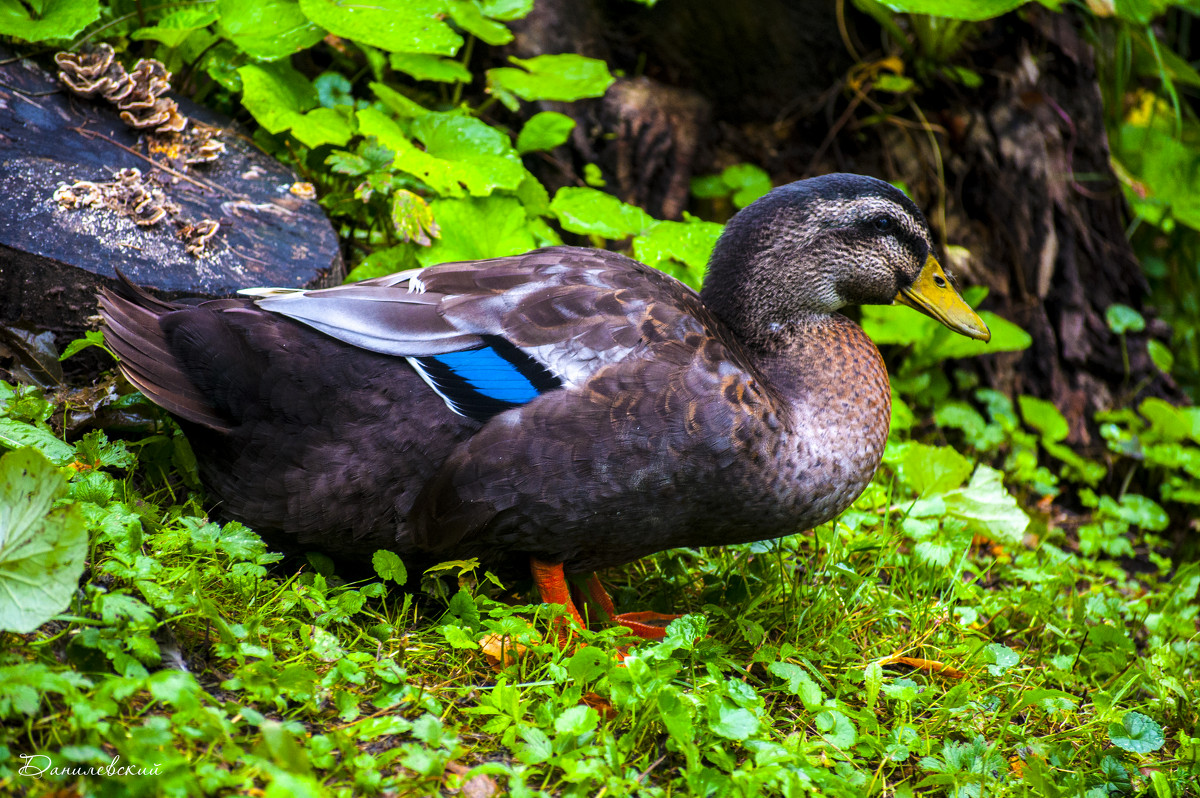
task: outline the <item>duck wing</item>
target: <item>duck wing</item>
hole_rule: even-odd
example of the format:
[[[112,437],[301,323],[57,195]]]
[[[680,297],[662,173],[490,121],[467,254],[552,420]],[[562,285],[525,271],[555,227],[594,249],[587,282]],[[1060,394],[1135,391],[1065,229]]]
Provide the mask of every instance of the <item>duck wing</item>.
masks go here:
[[[655,340],[703,332],[705,326],[695,314],[703,310],[697,295],[677,281],[616,253],[570,247],[551,247],[522,255],[481,261],[449,263],[324,290],[250,291],[260,309],[291,318],[362,349],[405,358],[454,412],[482,422],[561,386],[580,388],[603,366],[629,358]]]

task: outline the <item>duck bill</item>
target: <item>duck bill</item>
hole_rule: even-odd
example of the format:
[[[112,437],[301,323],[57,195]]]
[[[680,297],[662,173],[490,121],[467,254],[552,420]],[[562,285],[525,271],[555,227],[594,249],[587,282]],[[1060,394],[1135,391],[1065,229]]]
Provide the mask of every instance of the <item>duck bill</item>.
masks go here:
[[[906,305],[930,316],[954,331],[974,339],[989,341],[991,336],[989,329],[980,317],[962,298],[950,284],[941,266],[934,256],[930,254],[916,280],[908,287],[901,290],[893,303]]]

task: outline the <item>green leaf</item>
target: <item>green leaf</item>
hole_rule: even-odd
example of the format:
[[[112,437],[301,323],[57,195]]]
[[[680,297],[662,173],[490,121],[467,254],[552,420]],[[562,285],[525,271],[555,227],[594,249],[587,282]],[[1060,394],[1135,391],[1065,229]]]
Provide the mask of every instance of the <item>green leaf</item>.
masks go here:
[[[658,692],[657,701],[659,716],[671,737],[680,745],[685,747],[694,745],[694,726],[690,712],[688,703],[681,699],[678,692],[670,689]]]
[[[576,124],[572,118],[560,113],[549,111],[536,113],[527,121],[519,134],[516,145],[517,151],[522,154],[534,151],[551,150],[566,142]]]
[[[453,648],[460,649],[470,649],[479,648],[472,635],[470,630],[453,624],[448,624],[441,627],[441,630],[446,640]]]
[[[393,69],[404,72],[415,79],[451,83],[470,81],[472,76],[469,70],[457,61],[428,54],[410,53],[392,53],[389,58],[390,65]]]
[[[1124,717],[1121,724],[1110,724],[1109,735],[1111,742],[1119,748],[1139,754],[1147,754],[1157,750],[1166,743],[1161,726],[1152,719],[1138,712],[1130,711]]]
[[[1158,369],[1164,373],[1168,374],[1172,371],[1175,361],[1174,355],[1168,347],[1160,341],[1153,339],[1149,339],[1146,344],[1148,354],[1151,360]]]
[[[485,16],[494,19],[508,21],[521,19],[528,15],[533,8],[534,0],[483,0],[480,4],[482,12]]]
[[[362,134],[376,136],[382,144],[395,152],[394,168],[419,178],[437,192],[450,197],[487,196],[497,189],[516,190],[528,174],[506,136],[480,120],[457,113],[425,113],[409,122],[410,133],[424,146],[418,149],[397,123],[375,109],[369,108],[357,113]]]
[[[833,746],[844,750],[855,744],[857,737],[856,728],[845,715],[837,711],[831,710],[820,713],[815,720],[816,726],[822,733],[822,737]]]
[[[155,25],[137,29],[129,37],[134,40],[155,40],[170,48],[176,48],[194,32],[217,21],[218,13],[210,6],[185,8],[170,13],[159,19]]]
[[[1054,443],[1066,438],[1069,433],[1069,427],[1066,419],[1051,402],[1022,394],[1018,399],[1018,405],[1025,422],[1031,427],[1041,433],[1044,439]]]
[[[327,143],[344,145],[353,133],[346,118],[339,112],[328,108],[316,108],[319,99],[316,90],[310,81],[284,61],[268,64],[243,66],[237,70],[243,85],[243,104],[268,132],[278,133],[291,129],[294,136],[310,148]]]
[[[1157,503],[1145,496],[1130,493],[1122,496],[1116,511],[1118,516],[1127,523],[1135,525],[1145,530],[1160,532],[1166,530],[1169,525],[1169,517],[1165,510]]]
[[[0,628],[19,633],[31,632],[67,607],[77,590],[87,551],[87,538],[84,521],[77,504],[51,509],[55,501],[67,491],[66,481],[55,466],[34,450],[24,449],[0,457]]]
[[[739,741],[746,740],[758,730],[760,722],[753,712],[744,708],[731,706],[724,700],[715,695],[710,698],[709,705],[709,724],[713,733],[725,738]]]
[[[489,197],[483,198],[435,200],[431,205],[434,216],[442,232],[441,237],[430,247],[419,250],[416,257],[423,266],[452,261],[483,259],[526,252],[534,247],[533,237],[529,231],[523,206],[513,197]]]
[[[709,258],[723,229],[722,225],[685,216],[685,222],[659,221],[633,240],[634,257],[646,264],[667,271],[695,288],[699,288],[704,276]],[[681,270],[667,268],[672,261],[687,267]]]
[[[509,61],[522,68],[503,67],[487,70],[488,91],[494,94],[512,110],[517,110],[514,96],[528,101],[551,100],[568,102],[586,98],[602,96],[614,80],[604,61],[573,54],[549,54],[527,59],[510,57]]]
[[[1121,178],[1126,197],[1137,216],[1165,230],[1178,221],[1200,231],[1200,173],[1196,169],[1196,151],[1184,141],[1179,140],[1171,133],[1148,126],[1124,124],[1120,128],[1113,150],[1121,156],[1119,175],[1128,172]]]
[[[28,42],[36,42],[52,39],[70,39],[100,17],[99,0],[48,0],[24,2],[20,0],[0,0],[0,35],[13,36]]]
[[[1001,676],[1010,668],[1016,666],[1020,659],[1018,654],[1009,647],[993,642],[986,647],[987,656],[992,664],[987,665],[989,673],[994,676]]]
[[[972,463],[952,448],[911,442],[900,445],[888,454],[887,462],[895,464],[898,477],[920,496],[945,492],[961,485],[971,473]]]
[[[372,557],[372,565],[377,575],[384,580],[391,580],[402,586],[407,580],[407,572],[402,560],[396,553],[386,550],[377,550]]]
[[[57,465],[64,465],[74,459],[75,449],[62,441],[45,429],[10,418],[0,418],[0,447],[11,449],[20,449],[26,447],[33,447],[50,460]]]
[[[317,93],[311,82],[287,63],[247,65],[237,70],[243,85],[243,105],[268,132],[277,133],[287,130],[305,111],[318,105]]]
[[[447,10],[457,26],[463,30],[477,37],[488,45],[497,46],[506,44],[514,39],[512,32],[504,25],[486,18],[478,0],[445,0]]]
[[[91,346],[97,346],[106,349],[103,330],[90,330],[85,332],[84,337],[75,339],[70,342],[59,357],[60,362]]]
[[[985,354],[1024,350],[1032,344],[1032,337],[1016,325],[988,311],[980,311],[980,315],[991,331],[992,337],[990,342],[974,340],[953,332],[935,320],[906,306],[889,306],[869,305],[863,307],[862,325],[870,337],[879,345],[888,344],[913,345],[912,361],[915,368],[930,365],[949,358],[962,358]]]
[[[873,87],[879,90],[894,93],[902,93],[907,92],[914,88],[915,83],[912,79],[905,76],[889,72],[881,72],[874,81]]]
[[[217,8],[220,18],[220,29],[224,36],[245,53],[253,58],[268,61],[277,60],[313,46],[323,38],[326,32],[313,23],[305,16],[296,0],[217,0]]]
[[[423,198],[407,190],[402,189],[393,193],[391,205],[391,217],[394,228],[403,242],[411,241],[421,246],[430,247],[433,238],[440,237],[440,229],[434,220],[433,211]]]
[[[310,20],[334,34],[391,52],[424,53],[452,56],[457,52],[463,41],[441,18],[445,11],[444,0],[330,0],[300,0],[301,10]]]
[[[647,231],[656,221],[642,209],[622,202],[611,195],[595,189],[583,187],[564,187],[557,192],[551,203],[551,207],[563,228],[571,232],[587,235],[594,235],[610,239],[621,239]]]
[[[1000,16],[1025,4],[1029,0],[889,0],[887,6],[894,11],[898,11],[966,21],[980,21]]]
[[[1128,306],[1117,303],[1108,307],[1105,312],[1106,322],[1110,330],[1119,335],[1131,332],[1137,333],[1143,331],[1146,325],[1144,317],[1134,309]]]
[[[294,119],[291,125],[291,134],[308,147],[315,147],[325,144],[345,145],[353,135],[353,131],[344,115],[338,111],[327,108],[317,108]]]
[[[972,532],[1008,545],[1020,545],[1025,530],[1029,523],[1029,518],[1003,484],[1003,473],[981,463],[976,469],[966,487],[946,493],[943,498],[949,515],[962,519]]]
[[[807,709],[811,711],[823,705],[825,696],[815,681],[804,668],[793,663],[783,662],[773,662],[767,667],[770,672],[788,682],[787,688],[789,692],[799,697]]]
[[[599,718],[596,710],[591,707],[583,705],[575,705],[567,709],[556,718],[554,724],[555,730],[558,734],[575,735],[580,735],[591,731],[597,727]]]
[[[721,175],[723,182],[733,191],[732,202],[736,207],[741,208],[745,207],[769,192],[773,188],[769,174],[760,167],[750,164],[735,164],[725,169]]]

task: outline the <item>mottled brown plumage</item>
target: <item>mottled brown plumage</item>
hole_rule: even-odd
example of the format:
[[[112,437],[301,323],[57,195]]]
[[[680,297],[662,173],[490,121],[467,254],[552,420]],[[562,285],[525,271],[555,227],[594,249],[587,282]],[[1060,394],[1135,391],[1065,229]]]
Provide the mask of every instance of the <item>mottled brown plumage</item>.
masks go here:
[[[984,338],[987,330],[943,281],[922,215],[900,191],[871,178],[834,175],[782,186],[741,212],[726,226],[701,294],[657,271],[611,252],[561,247],[480,262],[452,263],[324,291],[272,292],[192,306],[164,304],[131,288],[101,298],[109,341],[131,381],[184,424],[220,513],[324,551],[365,557],[381,547],[423,560],[478,557],[493,569],[533,557],[578,573],[621,564],[665,548],[725,544],[783,536],[826,521],[845,509],[867,484],[879,463],[889,423],[889,381],[878,351],[858,326],[836,312],[847,304],[913,302],[964,333]]]

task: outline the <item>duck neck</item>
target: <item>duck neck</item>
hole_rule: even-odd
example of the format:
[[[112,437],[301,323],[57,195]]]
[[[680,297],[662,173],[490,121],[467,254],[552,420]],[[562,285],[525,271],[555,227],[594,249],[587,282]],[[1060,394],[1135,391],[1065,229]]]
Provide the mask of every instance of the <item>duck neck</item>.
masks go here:
[[[843,437],[862,438],[857,442],[881,453],[890,426],[890,389],[886,368],[875,345],[858,324],[840,314],[812,314],[789,323],[750,349],[757,366],[779,397],[787,397],[787,415],[791,416],[794,428],[802,427]]]

